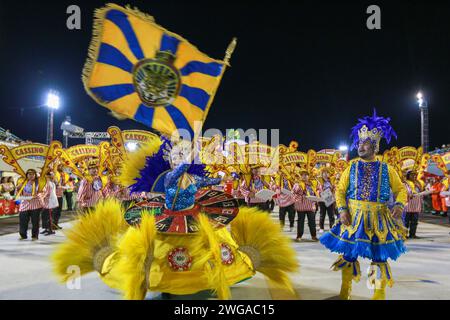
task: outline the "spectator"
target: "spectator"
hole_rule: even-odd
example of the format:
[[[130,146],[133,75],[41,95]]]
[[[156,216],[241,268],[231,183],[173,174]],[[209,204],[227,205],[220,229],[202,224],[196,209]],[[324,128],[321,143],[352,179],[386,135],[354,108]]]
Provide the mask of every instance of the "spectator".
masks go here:
[[[73,178],[71,177],[70,176],[67,182],[66,188],[64,192],[64,194],[66,201],[67,205],[67,209],[68,211],[72,211],[73,209],[73,194],[75,187],[75,182]]]
[[[10,194],[13,198],[15,195],[16,191],[16,187],[14,182],[14,178],[11,176],[9,177],[8,177],[7,181],[10,186],[11,189]]]

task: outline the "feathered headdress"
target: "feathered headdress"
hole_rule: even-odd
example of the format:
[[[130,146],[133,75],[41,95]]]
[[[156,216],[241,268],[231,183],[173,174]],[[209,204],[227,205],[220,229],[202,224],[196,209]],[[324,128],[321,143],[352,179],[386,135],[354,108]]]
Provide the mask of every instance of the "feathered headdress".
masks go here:
[[[136,183],[130,186],[131,192],[148,192],[163,193],[165,192],[164,185],[165,176],[172,170],[169,159],[172,148],[172,142],[163,136],[161,136],[162,143],[158,151],[151,156],[146,156],[145,166],[138,171],[140,176],[135,178]],[[199,164],[195,161],[193,161],[186,173],[196,176],[206,176],[205,165]]]
[[[358,119],[359,123],[352,128],[351,137],[353,141],[351,146],[351,150],[355,149],[360,142],[364,142],[370,140],[373,145],[375,149],[376,154],[379,150],[379,145],[381,138],[384,138],[389,145],[392,137],[395,137],[397,140],[397,135],[389,123],[391,118],[385,118],[377,116],[375,108],[372,116],[367,116],[361,119]]]

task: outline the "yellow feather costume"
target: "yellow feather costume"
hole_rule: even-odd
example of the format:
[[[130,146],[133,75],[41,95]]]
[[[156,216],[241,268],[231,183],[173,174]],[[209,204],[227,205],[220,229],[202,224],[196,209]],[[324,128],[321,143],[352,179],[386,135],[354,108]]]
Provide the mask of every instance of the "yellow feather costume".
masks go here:
[[[115,199],[109,199],[97,205],[93,211],[82,217],[67,234],[68,241],[61,245],[53,256],[55,271],[63,281],[67,280],[66,268],[71,265],[80,265],[82,275],[96,270],[106,284],[122,291],[125,299],[144,299],[148,291],[169,293],[179,295],[193,294],[208,289],[220,299],[227,299],[231,297],[230,286],[250,278],[258,271],[264,274],[275,286],[294,291],[288,273],[297,271],[298,265],[295,252],[291,247],[290,240],[282,234],[279,226],[266,213],[254,208],[240,208],[237,216],[231,223],[231,233],[224,227],[218,229],[214,227],[205,213],[200,213],[196,216],[197,232],[186,234],[176,234],[157,231],[154,212],[143,210],[140,225],[127,227],[124,217],[125,210]],[[128,186],[134,182],[145,162],[146,156],[154,154],[161,147],[161,140],[155,139],[134,154],[130,155],[128,161],[124,162],[119,179],[123,185]],[[177,267],[177,259],[187,259],[186,263],[187,267]]]

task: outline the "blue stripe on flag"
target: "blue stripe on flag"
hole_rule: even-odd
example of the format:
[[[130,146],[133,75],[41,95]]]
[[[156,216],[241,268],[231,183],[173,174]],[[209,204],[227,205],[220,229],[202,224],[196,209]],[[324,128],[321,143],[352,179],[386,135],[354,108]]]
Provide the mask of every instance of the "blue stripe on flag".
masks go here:
[[[110,20],[119,27],[127,40],[130,49],[138,60],[144,59],[144,54],[134,31],[130,23],[126,14],[118,10],[111,10],[106,14],[106,19]]]
[[[123,70],[130,73],[132,72],[133,64],[116,48],[106,43],[102,43],[100,48],[99,55],[97,61],[103,63],[114,66]]]
[[[134,86],[131,84],[116,84],[118,85],[114,85],[98,87],[91,88],[92,93],[93,93],[99,98],[104,101],[109,102],[116,100],[127,95],[131,94],[135,92]]]
[[[216,77],[219,76],[222,70],[222,65],[218,63],[214,62],[209,63],[205,63],[198,61],[192,61],[188,63],[181,69],[180,68],[180,72],[182,76],[186,76],[192,73],[197,72]]]
[[[138,109],[134,117],[135,120],[149,127],[152,127],[153,120],[154,114],[154,108],[148,107],[144,106],[146,105],[141,104],[138,108]]]
[[[169,51],[173,54],[175,55],[178,49],[178,47],[180,40],[177,39],[177,38],[164,34],[162,37],[160,47],[160,51]]]
[[[209,100],[210,96],[203,90],[199,88],[191,87],[187,85],[183,84],[180,91],[179,96],[181,96],[185,98],[192,104],[202,109],[203,110],[205,110]]]
[[[165,107],[166,111],[168,112],[175,124],[177,128],[178,129],[182,128],[188,130],[190,135],[190,139],[191,141],[194,137],[194,133],[188,121],[185,117],[181,111],[172,105],[168,105],[170,106]]]

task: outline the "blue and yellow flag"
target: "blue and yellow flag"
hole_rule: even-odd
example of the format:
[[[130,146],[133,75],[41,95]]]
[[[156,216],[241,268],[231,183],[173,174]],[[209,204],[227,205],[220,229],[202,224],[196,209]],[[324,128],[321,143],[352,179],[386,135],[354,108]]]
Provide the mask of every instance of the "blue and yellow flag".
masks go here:
[[[88,93],[95,101],[111,110],[120,117],[133,119],[170,136],[178,129],[186,129],[194,138],[194,122],[205,120],[217,89],[236,43],[235,38],[228,48],[224,61],[213,59],[204,54],[182,37],[168,31],[155,23],[152,17],[130,8],[125,8],[109,3],[106,7],[96,10],[93,39],[89,51],[89,57],[83,72],[83,82]]]

